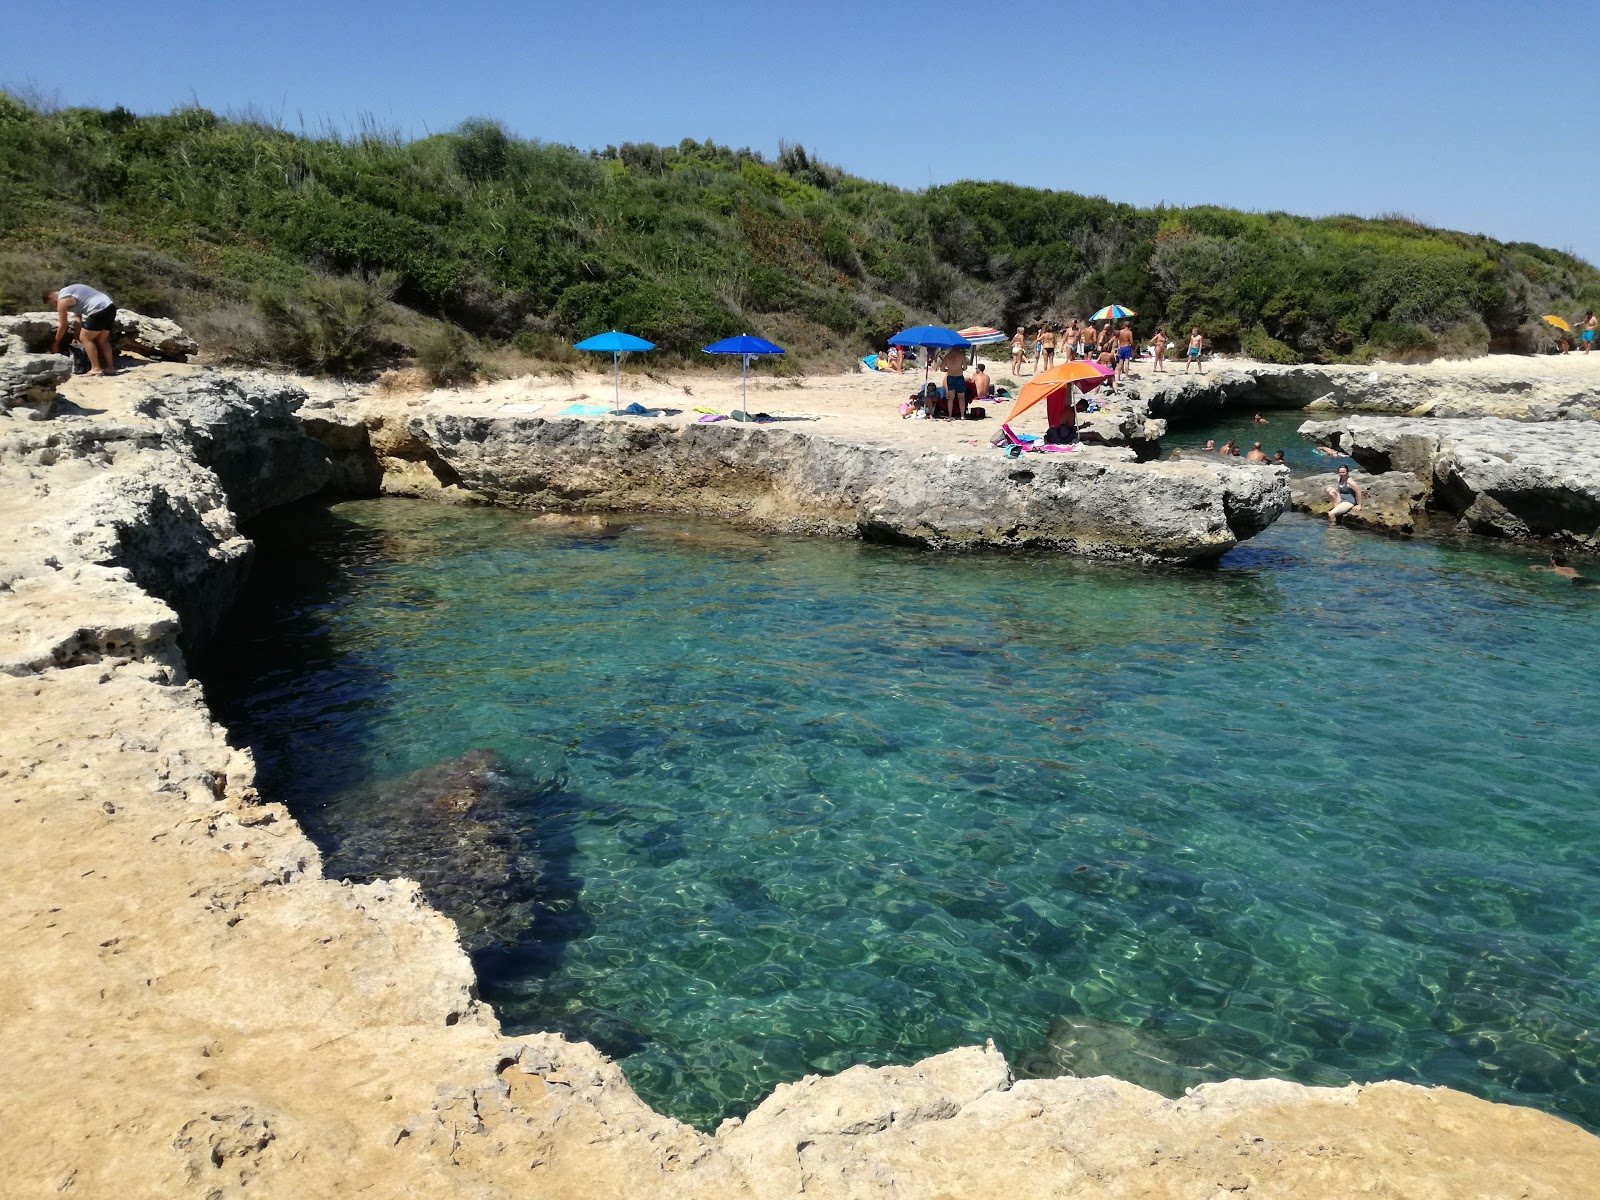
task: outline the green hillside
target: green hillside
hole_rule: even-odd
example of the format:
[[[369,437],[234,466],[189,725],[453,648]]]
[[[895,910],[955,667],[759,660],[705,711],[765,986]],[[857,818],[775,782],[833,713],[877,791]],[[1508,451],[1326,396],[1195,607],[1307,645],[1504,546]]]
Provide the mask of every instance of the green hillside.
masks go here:
[[[308,137],[191,108],[144,118],[119,109],[39,111],[0,91],[0,310],[38,308],[38,290],[69,275],[107,286],[126,306],[180,317],[209,345],[239,350],[262,339],[263,317],[330,294],[351,305],[351,278],[402,308],[382,307],[394,337],[413,341],[429,328],[407,311],[459,327],[484,346],[503,344],[540,356],[598,329],[623,327],[687,355],[712,338],[748,329],[793,345],[805,362],[838,361],[870,349],[904,321],[1014,325],[1079,315],[1112,300],[1139,310],[1141,327],[1202,325],[1217,346],[1290,361],[1539,348],[1538,314],[1600,307],[1600,272],[1560,251],[1428,228],[1401,219],[1308,218],[1207,208],[1139,208],[1073,194],[970,181],[914,193],[852,177],[791,146],[774,160],[690,140],[673,147],[630,145],[593,152],[511,138],[494,122],[470,121],[454,132],[409,142],[385,135]]]

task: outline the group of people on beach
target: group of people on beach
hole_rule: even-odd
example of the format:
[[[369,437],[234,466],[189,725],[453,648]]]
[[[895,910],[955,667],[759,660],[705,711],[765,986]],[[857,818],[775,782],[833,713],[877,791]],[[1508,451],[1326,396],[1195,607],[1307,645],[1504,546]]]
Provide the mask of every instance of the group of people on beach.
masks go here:
[[[1024,326],[1018,326],[1011,342],[1013,375],[1022,375],[1025,363],[1036,373],[1054,368],[1059,353],[1063,362],[1090,360],[1113,369],[1115,380],[1125,380],[1130,374],[1136,348],[1131,322],[1124,320],[1118,325],[1108,319],[1098,329],[1091,321],[1072,318],[1061,328],[1042,323],[1035,331],[1030,342]],[[1158,327],[1149,344],[1155,373],[1163,373],[1167,350],[1171,341],[1164,327]],[[1203,374],[1204,337],[1196,326],[1190,333],[1184,373],[1193,365]]]

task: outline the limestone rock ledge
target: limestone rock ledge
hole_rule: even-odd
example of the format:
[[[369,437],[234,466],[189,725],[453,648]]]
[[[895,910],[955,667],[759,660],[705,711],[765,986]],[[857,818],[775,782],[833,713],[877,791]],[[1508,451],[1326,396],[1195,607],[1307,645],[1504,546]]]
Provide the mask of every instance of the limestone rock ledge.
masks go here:
[[[801,1196],[991,1197],[1514,1196],[1551,1200],[1600,1196],[1600,1139],[1550,1115],[1400,1083],[1327,1090],[1268,1080],[1207,1085],[1174,1102],[1110,1078],[1015,1081],[993,1047],[960,1049],[907,1067],[853,1070],[782,1086],[750,1115],[707,1136],[649,1110],[598,1051],[548,1034],[508,1039],[480,1001],[454,928],[405,881],[350,886],[323,878],[318,853],[284,809],[255,794],[252,762],[209,717],[197,686],[183,683],[173,610],[139,584],[214,575],[214,556],[238,541],[223,480],[202,465],[175,417],[0,426],[0,491],[15,519],[0,529],[0,624],[47,650],[15,657],[0,682],[0,957],[12,970],[0,997],[0,1196],[233,1199],[312,1196],[765,1198]],[[245,423],[199,420],[217,438],[250,436]],[[233,403],[260,394],[243,381]]]
[[[1072,454],[1023,456],[917,453],[764,427],[694,426],[464,416],[440,413],[411,417],[406,429],[440,459],[462,488],[495,504],[530,507],[643,509],[706,514],[774,529],[898,541],[940,549],[1041,547],[1063,549],[1096,557],[1176,562],[1210,560],[1269,526],[1288,506],[1287,480],[1283,472],[1205,463],[1132,463],[1126,450],[1088,448]]]
[[[1305,438],[1335,445],[1356,459],[1365,470],[1380,477],[1387,472],[1410,472],[1422,484],[1428,509],[1454,516],[1464,532],[1516,539],[1538,538],[1586,548],[1600,547],[1600,424],[1581,422],[1533,424],[1495,418],[1465,420],[1352,417],[1304,422],[1298,431]]]
[[[1126,401],[1141,406],[1151,417],[1177,421],[1203,420],[1227,407],[1304,408],[1314,412],[1345,412],[1440,418],[1500,417],[1524,422],[1600,420],[1600,378],[1533,359],[1497,356],[1472,363],[1341,365],[1277,365],[1219,360],[1207,366],[1207,375],[1182,375],[1181,366],[1158,375],[1148,369],[1122,389]]]

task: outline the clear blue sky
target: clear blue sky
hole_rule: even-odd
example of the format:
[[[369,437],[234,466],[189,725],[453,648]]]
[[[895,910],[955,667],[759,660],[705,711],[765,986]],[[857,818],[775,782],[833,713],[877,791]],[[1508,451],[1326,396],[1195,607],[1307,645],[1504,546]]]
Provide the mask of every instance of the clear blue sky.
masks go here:
[[[1600,264],[1600,3],[1468,0],[1131,2],[1082,4],[816,3],[425,3],[420,0],[210,3],[11,7],[0,47],[0,85],[29,87],[60,102],[159,111],[193,100],[221,112],[255,109],[312,129],[328,119],[347,126],[366,115],[409,134],[447,129],[470,115],[496,116],[517,134],[578,145],[707,138],[772,153],[784,137],[855,173],[914,188],[965,177],[1085,191],[1132,203],[1210,203],[1311,214],[1400,212],[1434,224],[1566,248]]]

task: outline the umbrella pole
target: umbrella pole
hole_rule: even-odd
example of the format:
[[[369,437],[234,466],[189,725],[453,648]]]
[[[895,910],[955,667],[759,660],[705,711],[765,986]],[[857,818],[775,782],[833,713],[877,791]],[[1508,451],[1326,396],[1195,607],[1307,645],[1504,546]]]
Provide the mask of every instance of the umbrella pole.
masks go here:
[[[748,419],[747,383],[748,367],[750,356],[746,354],[741,356],[742,361],[741,380],[741,410]]]
[[[614,407],[620,407],[620,356],[619,352],[613,351],[614,363]]]

